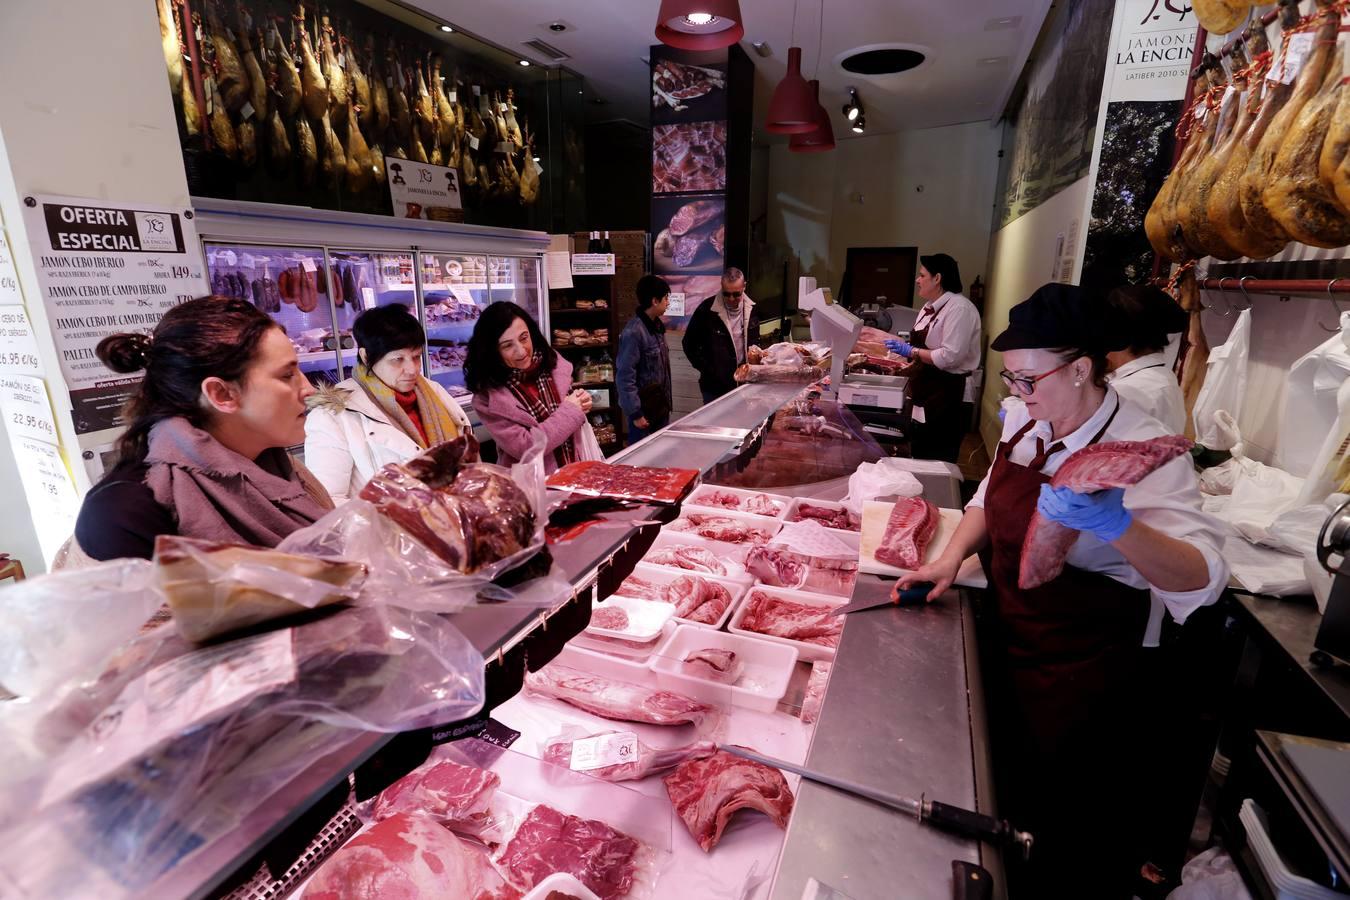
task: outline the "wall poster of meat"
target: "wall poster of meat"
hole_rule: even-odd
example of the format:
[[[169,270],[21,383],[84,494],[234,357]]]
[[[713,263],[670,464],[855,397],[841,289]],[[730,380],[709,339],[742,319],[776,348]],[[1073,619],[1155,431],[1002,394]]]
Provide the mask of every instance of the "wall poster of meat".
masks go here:
[[[725,64],[709,61],[710,53],[685,52],[663,47],[662,57],[652,59],[652,103],[651,120],[652,124],[683,122],[693,122],[725,118],[727,114],[727,77]]]
[[[486,47],[466,35],[441,33],[431,19],[391,17],[356,0],[327,0],[322,7],[311,0],[156,0],[163,52],[191,192],[195,195],[390,215],[386,156],[457,169],[467,222],[542,229],[551,224],[546,173],[561,174],[543,143],[546,135],[564,132],[562,102],[548,100],[562,75],[541,68],[520,68],[490,56]]]
[[[654,126],[652,130],[653,152],[653,194],[686,192],[722,191],[726,185],[726,121],[683,123]]]
[[[657,197],[653,200],[653,225],[658,231],[653,243],[653,271],[659,274],[721,273],[724,267],[725,241],[725,196],[720,195]]]

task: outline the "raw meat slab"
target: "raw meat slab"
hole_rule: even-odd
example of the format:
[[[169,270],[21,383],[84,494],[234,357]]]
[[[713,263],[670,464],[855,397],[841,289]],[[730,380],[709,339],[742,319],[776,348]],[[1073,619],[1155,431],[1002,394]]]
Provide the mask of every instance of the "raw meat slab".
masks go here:
[[[604,900],[612,900],[626,896],[632,888],[636,869],[635,858],[641,847],[640,842],[600,821],[578,818],[541,804],[533,808],[495,857],[496,865],[507,873],[512,885],[521,890],[528,890],[556,872],[568,872]]]
[[[875,557],[875,549],[880,543],[892,506],[890,502],[866,501],[863,512],[862,539],[859,567],[861,572],[898,577],[909,572],[879,561]],[[940,519],[937,530],[929,546],[925,561],[933,559],[943,551],[959,523],[963,514],[961,510],[939,508]],[[973,556],[963,562],[956,579],[955,585],[976,588],[987,588],[987,580],[978,559]]]
[[[786,828],[794,802],[792,791],[780,771],[720,750],[713,756],[684,763],[664,779],[669,798],[691,834],[706,853],[716,846],[733,814],[742,809],[754,809],[766,814],[781,828]]]
[[[596,676],[555,663],[525,676],[525,689],[528,694],[557,699],[604,718],[658,725],[700,724],[715,711],[713,707],[675,693]]]

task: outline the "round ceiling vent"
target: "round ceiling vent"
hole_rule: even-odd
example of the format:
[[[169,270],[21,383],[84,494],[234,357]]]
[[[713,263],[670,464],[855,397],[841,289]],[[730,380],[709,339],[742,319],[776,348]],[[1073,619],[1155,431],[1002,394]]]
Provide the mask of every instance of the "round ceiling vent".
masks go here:
[[[881,47],[860,49],[849,52],[840,58],[839,65],[846,71],[856,74],[873,76],[897,74],[915,68],[924,62],[926,58],[924,54],[916,50],[897,47]]]

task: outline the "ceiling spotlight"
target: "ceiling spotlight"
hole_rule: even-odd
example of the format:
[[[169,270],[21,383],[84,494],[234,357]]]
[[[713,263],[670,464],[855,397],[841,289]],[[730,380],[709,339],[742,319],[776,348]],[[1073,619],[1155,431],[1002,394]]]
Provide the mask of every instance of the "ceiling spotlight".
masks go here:
[[[519,65],[523,67],[529,67],[532,63],[528,60],[524,59],[519,59]]]
[[[689,50],[707,50],[720,49],[737,43],[744,34],[743,19],[738,0],[660,0],[655,33],[657,39],[668,46]]]
[[[863,114],[863,108],[855,88],[849,88],[849,101],[843,108],[843,112],[849,122],[853,122],[859,119]]]
[[[865,116],[860,115],[852,121],[851,129],[854,133],[861,134],[865,132],[866,125]]]
[[[443,24],[439,27],[442,32],[451,33],[453,32],[453,27],[447,24]]]

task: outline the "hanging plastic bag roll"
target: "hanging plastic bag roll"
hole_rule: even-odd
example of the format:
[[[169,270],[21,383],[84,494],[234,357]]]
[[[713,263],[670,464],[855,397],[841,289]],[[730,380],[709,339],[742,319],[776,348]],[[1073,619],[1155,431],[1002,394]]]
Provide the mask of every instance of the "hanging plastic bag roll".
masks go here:
[[[1227,340],[1210,351],[1204,380],[1192,411],[1197,443],[1213,450],[1229,450],[1232,446],[1231,436],[1216,422],[1215,414],[1225,410],[1233,417],[1240,417],[1246,392],[1251,323],[1251,310],[1242,310]]]

